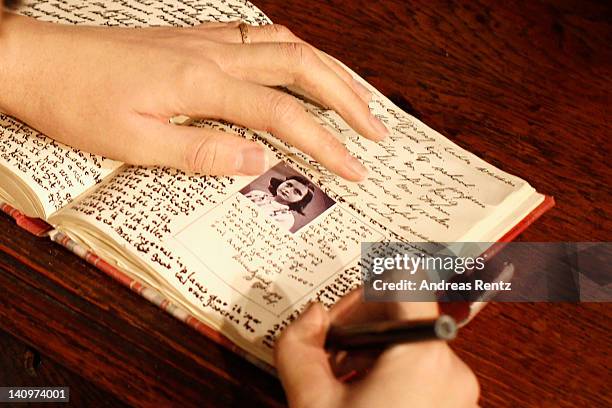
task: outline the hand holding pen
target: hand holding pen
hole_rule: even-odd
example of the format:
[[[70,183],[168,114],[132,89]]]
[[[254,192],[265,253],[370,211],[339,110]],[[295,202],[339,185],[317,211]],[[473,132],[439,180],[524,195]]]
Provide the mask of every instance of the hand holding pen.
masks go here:
[[[361,289],[348,295],[328,311],[318,304],[313,304],[286,330],[277,343],[276,352],[276,363],[291,407],[315,406],[336,407],[350,406],[355,407],[377,406],[394,407],[459,407],[476,406],[479,393],[478,383],[473,372],[452,350],[445,341],[423,341],[393,345],[379,351],[353,351],[327,352],[324,346],[330,326],[347,326],[376,321],[428,321],[425,326],[430,328],[437,315],[437,305],[432,303],[363,303]],[[339,379],[354,371],[366,373],[347,382]]]

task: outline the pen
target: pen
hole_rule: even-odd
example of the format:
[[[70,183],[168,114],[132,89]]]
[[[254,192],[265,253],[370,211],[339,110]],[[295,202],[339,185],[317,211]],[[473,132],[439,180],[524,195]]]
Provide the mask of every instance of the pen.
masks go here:
[[[463,327],[473,319],[499,292],[498,290],[487,290],[480,294],[474,301],[469,304],[469,315],[458,323],[458,327]],[[515,268],[513,264],[509,262],[505,262],[501,271],[497,277],[491,283],[510,282],[514,276]]]
[[[453,340],[459,331],[455,321],[451,316],[443,315],[435,319],[404,321],[387,321],[341,326],[332,326],[327,333],[325,347],[329,349],[345,350],[383,348],[394,344],[435,340]]]

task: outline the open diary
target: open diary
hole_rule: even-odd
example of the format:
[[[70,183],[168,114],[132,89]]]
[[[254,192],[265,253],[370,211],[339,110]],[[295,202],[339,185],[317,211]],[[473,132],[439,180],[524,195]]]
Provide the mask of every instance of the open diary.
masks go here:
[[[208,177],[165,168],[135,167],[73,149],[47,138],[14,118],[0,115],[0,200],[28,217],[42,219],[53,228],[44,232],[81,256],[95,255],[93,263],[178,317],[221,337],[257,360],[271,364],[274,339],[311,299],[330,305],[360,283],[359,261],[362,242],[397,241],[460,241],[493,242],[509,238],[550,205],[545,196],[536,192],[527,182],[490,165],[407,114],[354,74],[374,95],[369,108],[391,130],[388,139],[375,143],[356,134],[337,114],[302,99],[303,107],[343,142],[369,170],[369,177],[361,183],[348,182],[328,172],[312,159],[268,133],[210,120],[196,122],[193,126],[211,127],[252,139],[264,145],[271,161],[269,170],[258,177]],[[248,1],[122,0],[99,2],[68,0],[60,2],[35,0],[26,2],[17,12],[45,20],[66,23],[132,26],[197,24],[206,21],[229,21],[239,18],[251,24],[268,24],[270,20]]]

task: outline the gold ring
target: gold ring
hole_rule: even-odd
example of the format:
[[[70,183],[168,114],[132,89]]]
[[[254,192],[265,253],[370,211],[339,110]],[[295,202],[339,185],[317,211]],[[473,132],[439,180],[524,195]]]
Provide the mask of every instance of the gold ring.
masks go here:
[[[251,42],[249,35],[249,26],[247,23],[241,22],[238,26],[243,44],[250,44]]]

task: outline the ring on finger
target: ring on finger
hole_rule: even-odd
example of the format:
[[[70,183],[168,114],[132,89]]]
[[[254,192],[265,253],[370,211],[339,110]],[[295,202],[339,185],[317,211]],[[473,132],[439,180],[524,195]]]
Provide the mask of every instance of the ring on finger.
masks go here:
[[[249,36],[249,25],[243,22],[238,25],[243,45],[244,44],[250,44],[251,40]]]

